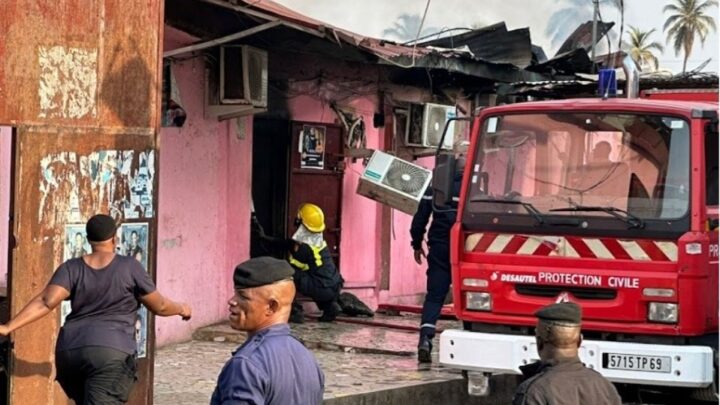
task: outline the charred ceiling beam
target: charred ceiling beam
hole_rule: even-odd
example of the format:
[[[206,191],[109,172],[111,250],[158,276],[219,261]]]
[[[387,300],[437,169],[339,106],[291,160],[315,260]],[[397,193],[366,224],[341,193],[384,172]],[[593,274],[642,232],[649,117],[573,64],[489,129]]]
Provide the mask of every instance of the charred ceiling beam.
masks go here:
[[[290,21],[284,20],[270,14],[262,12],[246,6],[239,6],[228,2],[224,0],[198,0],[198,1],[235,11],[235,12],[240,13],[262,19],[268,21],[275,21],[277,20],[282,21],[282,24],[288,27],[319,37],[326,37],[323,33],[317,30],[294,23]]]
[[[198,43],[164,52],[163,57],[167,58],[183,54],[197,51],[213,47],[253,35],[266,30],[273,28],[282,24],[280,20],[274,20],[249,29],[225,36],[211,40]]]

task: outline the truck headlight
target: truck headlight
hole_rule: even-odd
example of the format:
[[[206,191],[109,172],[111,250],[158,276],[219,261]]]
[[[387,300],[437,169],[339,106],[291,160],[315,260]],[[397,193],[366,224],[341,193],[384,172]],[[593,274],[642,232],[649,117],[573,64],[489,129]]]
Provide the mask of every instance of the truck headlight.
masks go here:
[[[490,311],[492,307],[491,300],[491,294],[484,292],[466,292],[466,308],[470,310],[485,311]]]
[[[678,304],[672,303],[664,303],[650,302],[648,309],[648,319],[651,321],[665,323],[677,323],[678,317]]]

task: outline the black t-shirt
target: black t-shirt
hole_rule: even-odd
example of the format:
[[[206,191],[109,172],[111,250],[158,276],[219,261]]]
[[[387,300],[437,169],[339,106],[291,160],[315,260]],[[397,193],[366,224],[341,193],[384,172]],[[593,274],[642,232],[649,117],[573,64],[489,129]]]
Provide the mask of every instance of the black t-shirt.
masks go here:
[[[136,349],[134,334],[135,329],[136,313],[140,305],[139,298],[153,292],[156,288],[149,275],[138,261],[131,257],[116,255],[105,268],[95,270],[88,266],[81,258],[69,260],[59,266],[48,284],[61,286],[69,291],[72,310],[60,332],[55,351],[66,350],[90,346],[99,346],[112,348],[132,355]]]

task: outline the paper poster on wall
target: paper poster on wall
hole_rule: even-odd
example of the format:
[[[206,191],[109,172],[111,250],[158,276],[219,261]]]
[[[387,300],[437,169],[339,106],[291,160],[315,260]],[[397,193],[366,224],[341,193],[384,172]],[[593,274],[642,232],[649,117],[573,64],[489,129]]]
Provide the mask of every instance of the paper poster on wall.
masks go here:
[[[153,188],[155,154],[153,150],[138,151],[130,150],[99,150],[86,155],[80,155],[75,152],[59,152],[49,154],[42,158],[40,164],[39,188],[40,192],[38,214],[41,235],[54,234],[55,230],[62,227],[67,223],[78,223],[100,212],[106,212],[116,218],[129,219],[150,218],[154,216],[153,205]]]
[[[65,225],[64,234],[64,238],[63,261],[81,257],[91,252],[91,248],[86,236],[85,224],[70,224]],[[66,300],[61,303],[60,314],[61,319],[60,321],[62,326],[65,322],[65,320],[71,311],[71,306],[70,301]]]
[[[85,224],[70,224],[65,226],[64,243],[64,248],[63,261],[75,258],[79,258],[91,252],[91,248],[89,242],[87,241]]]
[[[326,127],[320,126],[304,125],[299,137],[299,152],[301,155],[301,168],[306,169],[318,169],[322,170],[324,167],[324,154],[326,135]]]
[[[147,270],[148,235],[149,223],[124,223],[118,229],[118,243],[117,248],[118,254],[135,257],[134,258],[142,263],[143,267]]]
[[[129,179],[129,184],[130,200],[125,202],[125,207],[124,212],[125,218],[132,219],[145,217],[149,218],[153,216],[153,190],[154,164],[154,151],[148,152],[140,152],[138,155],[138,167],[132,170]]]
[[[139,261],[147,272],[147,263],[149,240],[149,223],[125,223],[118,228],[117,235],[118,239],[117,252],[118,254],[132,257]],[[137,312],[137,316],[135,324],[135,328],[136,350],[139,358],[144,358],[147,354],[147,310],[142,304]]]
[[[137,313],[137,318],[135,324],[135,331],[136,349],[138,358],[145,358],[147,355],[147,309],[145,306],[141,305]]]

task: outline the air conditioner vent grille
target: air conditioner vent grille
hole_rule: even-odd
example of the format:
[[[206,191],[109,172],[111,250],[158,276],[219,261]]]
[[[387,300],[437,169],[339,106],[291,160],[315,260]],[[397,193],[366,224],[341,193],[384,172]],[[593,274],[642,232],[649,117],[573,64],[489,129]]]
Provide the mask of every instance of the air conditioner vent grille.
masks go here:
[[[398,159],[395,159],[391,164],[382,182],[387,186],[415,197],[421,196],[424,191],[429,176],[427,171]]]

